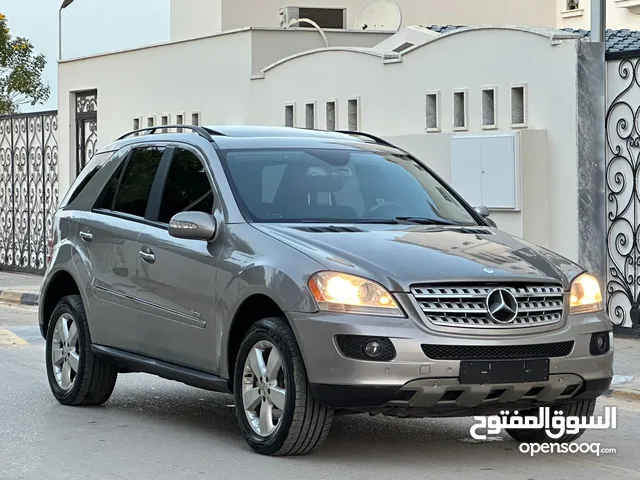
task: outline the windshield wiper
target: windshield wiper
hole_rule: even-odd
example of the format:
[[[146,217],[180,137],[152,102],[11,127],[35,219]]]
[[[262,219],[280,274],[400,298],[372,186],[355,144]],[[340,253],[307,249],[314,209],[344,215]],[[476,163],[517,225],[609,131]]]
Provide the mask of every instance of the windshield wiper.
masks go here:
[[[301,221],[301,223],[316,223],[347,224],[398,224],[402,223],[399,220],[391,218],[385,219],[347,219],[325,220],[318,220],[306,219]]]
[[[331,220],[325,219],[308,219],[300,220],[301,223],[326,223],[337,224],[341,223],[346,224],[408,224],[413,225],[417,224],[422,225],[449,225],[453,226],[458,224],[441,220],[423,217],[403,216],[392,218],[374,218],[368,219],[364,218],[356,219],[335,219]]]
[[[454,223],[443,220],[436,219],[423,217],[405,216],[394,217],[396,221],[401,221],[424,225],[457,225]]]

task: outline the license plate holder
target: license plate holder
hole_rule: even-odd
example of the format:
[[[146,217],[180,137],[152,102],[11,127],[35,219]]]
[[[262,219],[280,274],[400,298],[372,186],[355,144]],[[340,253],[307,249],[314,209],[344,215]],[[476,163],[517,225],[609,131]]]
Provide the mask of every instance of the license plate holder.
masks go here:
[[[460,366],[460,375],[459,380],[460,384],[489,384],[512,383],[524,383],[531,382],[548,381],[549,377],[549,358],[543,359],[513,360],[473,360],[461,361]]]

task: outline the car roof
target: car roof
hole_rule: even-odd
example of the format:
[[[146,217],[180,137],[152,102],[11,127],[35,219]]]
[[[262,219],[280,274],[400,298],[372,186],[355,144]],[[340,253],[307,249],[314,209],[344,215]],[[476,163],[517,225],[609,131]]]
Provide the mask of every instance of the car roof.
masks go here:
[[[201,137],[214,142],[220,149],[265,148],[352,148],[393,151],[393,153],[402,153],[399,149],[384,140],[362,132],[330,131],[289,127],[244,125],[210,125],[202,127],[179,126],[187,131],[181,133],[165,132],[161,130],[168,127],[156,127],[148,133],[141,132],[140,136],[132,136],[132,131],[109,145],[105,146],[102,150],[117,149],[125,145],[142,141],[185,141]],[[199,137],[192,134],[199,133]]]
[[[268,126],[240,125],[212,125],[203,127],[207,130],[231,137],[312,137],[330,139],[348,139],[353,137],[345,133],[340,132],[290,127]]]

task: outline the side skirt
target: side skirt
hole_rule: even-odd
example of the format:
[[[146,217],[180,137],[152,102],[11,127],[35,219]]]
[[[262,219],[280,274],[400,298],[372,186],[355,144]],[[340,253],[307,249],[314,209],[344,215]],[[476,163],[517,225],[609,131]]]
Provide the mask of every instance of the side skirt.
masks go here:
[[[128,372],[136,372],[152,374],[165,379],[177,381],[194,387],[210,391],[225,393],[231,393],[229,382],[222,378],[212,374],[196,370],[117,349],[109,347],[97,345],[92,345],[92,351],[97,357],[102,358],[117,365],[121,368]]]

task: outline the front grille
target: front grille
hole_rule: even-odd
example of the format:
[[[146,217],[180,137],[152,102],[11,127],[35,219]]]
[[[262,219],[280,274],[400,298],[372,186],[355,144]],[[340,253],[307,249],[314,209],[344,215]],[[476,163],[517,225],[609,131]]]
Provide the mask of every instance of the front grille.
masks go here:
[[[478,285],[460,284],[462,285],[420,285],[411,287],[411,292],[419,304],[427,320],[435,325],[471,328],[503,328],[534,327],[552,325],[562,321],[564,308],[564,292],[561,286],[548,284],[532,285],[514,284],[508,285],[492,285],[488,284]],[[496,322],[489,317],[486,300],[490,292],[496,288],[502,288],[511,292],[516,298],[518,305],[518,316],[510,323],[506,324]]]
[[[566,342],[526,345],[492,346],[476,346],[466,345],[462,346],[452,345],[442,345],[424,344],[421,346],[424,353],[428,358],[435,360],[495,360],[549,358],[561,357],[569,355],[573,349],[574,341],[566,341]]]

